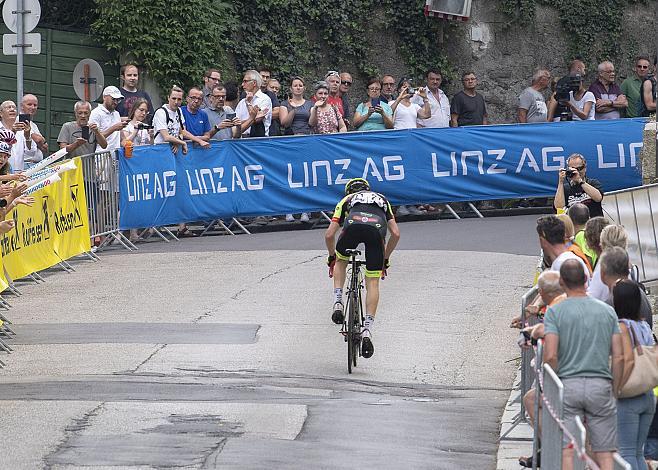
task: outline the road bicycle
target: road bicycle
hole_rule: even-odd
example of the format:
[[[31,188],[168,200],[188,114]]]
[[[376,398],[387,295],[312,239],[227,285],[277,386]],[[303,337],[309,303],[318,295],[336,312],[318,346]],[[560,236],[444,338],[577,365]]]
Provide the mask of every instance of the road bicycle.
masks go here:
[[[356,258],[362,254],[359,250],[353,249],[348,249],[345,254],[350,256],[348,267],[348,277],[349,281],[346,293],[347,300],[345,308],[346,316],[340,332],[344,337],[347,344],[348,373],[352,374],[352,368],[357,366],[357,357],[361,355],[361,334],[364,318],[362,293],[364,286],[364,278],[362,268],[365,264],[365,261]]]

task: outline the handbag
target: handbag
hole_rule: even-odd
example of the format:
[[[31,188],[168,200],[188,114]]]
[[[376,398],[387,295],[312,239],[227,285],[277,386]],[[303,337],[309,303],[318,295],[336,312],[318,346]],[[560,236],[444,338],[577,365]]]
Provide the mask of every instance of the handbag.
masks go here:
[[[658,385],[658,351],[655,346],[643,346],[638,341],[634,328],[624,325],[628,331],[632,342],[632,358],[624,356],[624,377],[628,377],[622,383],[619,393],[619,398],[626,398],[638,396],[651,390]],[[627,367],[630,368],[630,373],[627,372]]]

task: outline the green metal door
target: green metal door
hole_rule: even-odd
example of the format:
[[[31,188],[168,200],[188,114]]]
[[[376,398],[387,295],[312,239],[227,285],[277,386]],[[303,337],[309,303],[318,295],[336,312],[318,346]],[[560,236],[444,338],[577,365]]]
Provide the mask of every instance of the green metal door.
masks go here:
[[[102,66],[105,77],[105,86],[118,84],[119,71],[117,66],[106,64],[116,59],[103,48],[96,44],[88,34],[37,28],[34,32],[40,33],[42,42],[41,47],[42,53],[38,55],[24,55],[24,92],[35,94],[39,100],[39,109],[35,120],[41,131],[48,140],[49,148],[51,152],[58,148],[56,140],[63,122],[74,120],[73,107],[78,98],[73,89],[73,72],[76,65],[81,59],[90,58],[95,60]],[[16,100],[16,56],[0,55],[0,101]],[[10,33],[3,24],[0,32]]]

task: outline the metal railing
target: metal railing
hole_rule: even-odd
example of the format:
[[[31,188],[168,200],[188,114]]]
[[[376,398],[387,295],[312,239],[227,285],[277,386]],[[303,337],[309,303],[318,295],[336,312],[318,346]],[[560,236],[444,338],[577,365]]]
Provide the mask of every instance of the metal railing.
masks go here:
[[[560,470],[562,467],[563,430],[560,424],[563,417],[563,399],[564,389],[562,383],[551,367],[547,364],[543,364],[542,368],[543,372],[542,397],[543,404],[542,408],[541,431],[541,468]]]
[[[130,251],[137,249],[135,245],[119,231],[119,196],[118,161],[113,152],[107,151],[83,156],[81,158],[83,170],[85,189],[89,220],[90,233],[92,240],[101,238],[99,249],[115,240]]]
[[[527,422],[525,405],[523,399],[525,395],[531,387],[535,375],[532,366],[532,360],[534,356],[534,351],[530,348],[523,348],[521,352],[521,365],[520,363],[521,377],[518,395],[512,402],[520,402],[520,409],[519,413],[515,415],[509,428],[500,436],[500,440],[504,439],[521,423]],[[534,299],[538,293],[538,288],[535,286],[525,293],[521,300],[521,310],[520,315],[522,327],[529,326],[536,323],[536,321],[529,322],[526,312],[526,308]]]
[[[628,251],[631,262],[639,266],[640,280],[644,282],[658,281],[658,238],[656,232],[658,221],[656,214],[658,210],[658,184],[644,186],[606,193],[602,204],[605,214],[617,224],[624,226],[628,235]]]

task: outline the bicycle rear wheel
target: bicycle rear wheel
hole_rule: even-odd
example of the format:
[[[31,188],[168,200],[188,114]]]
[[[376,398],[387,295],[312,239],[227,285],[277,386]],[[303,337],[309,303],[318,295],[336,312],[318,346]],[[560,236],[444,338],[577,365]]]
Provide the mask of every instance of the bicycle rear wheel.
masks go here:
[[[349,294],[348,323],[348,370],[350,374],[353,366],[356,367],[357,363],[357,359],[360,337],[360,330],[358,327],[359,306],[357,293],[353,291]]]

